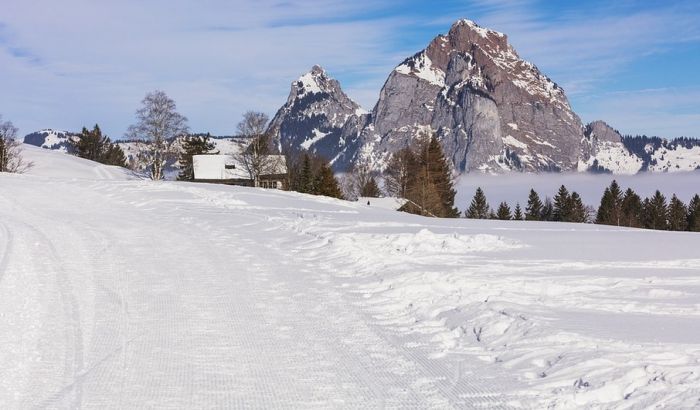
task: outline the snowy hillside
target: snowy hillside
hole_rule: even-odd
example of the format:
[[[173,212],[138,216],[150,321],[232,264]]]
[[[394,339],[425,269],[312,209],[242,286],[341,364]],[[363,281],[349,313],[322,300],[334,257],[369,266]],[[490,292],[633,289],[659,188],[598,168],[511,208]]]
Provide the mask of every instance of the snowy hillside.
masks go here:
[[[51,151],[27,148],[24,154],[37,165],[27,175],[0,175],[0,408],[281,408],[494,408],[698,408],[700,404],[700,234],[648,231],[578,224],[484,221],[423,218],[357,203],[263,189],[187,183],[129,180],[129,174]]]

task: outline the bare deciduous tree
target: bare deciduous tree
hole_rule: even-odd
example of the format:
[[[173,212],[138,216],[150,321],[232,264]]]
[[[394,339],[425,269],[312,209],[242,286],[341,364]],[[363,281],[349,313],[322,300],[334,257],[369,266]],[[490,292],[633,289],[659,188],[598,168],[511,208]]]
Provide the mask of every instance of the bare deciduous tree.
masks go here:
[[[164,171],[167,161],[177,155],[171,148],[173,139],[188,133],[187,118],[176,112],[176,103],[162,91],[157,90],[146,95],[142,102],[142,107],[136,111],[137,123],[128,127],[127,138],[143,141],[139,148],[139,159],[146,167],[149,177],[154,180],[164,179]]]
[[[249,138],[250,142],[247,146],[238,153],[234,155],[234,159],[241,164],[249,176],[255,187],[259,187],[262,175],[275,174],[283,169],[281,162],[283,161],[282,157],[278,155],[274,155],[270,146],[271,140],[268,130],[269,117],[265,114],[260,112],[248,111],[243,116],[237,127],[238,135]]]
[[[21,143],[16,140],[18,130],[10,121],[2,122],[2,116],[0,116],[0,172],[21,173],[32,167],[33,163],[24,161],[21,151]]]
[[[343,179],[343,186],[345,197],[355,199],[358,197],[375,197],[379,196],[381,192],[377,186],[376,181],[378,174],[375,170],[375,167],[369,158],[364,158],[357,161],[349,168],[348,172]]]

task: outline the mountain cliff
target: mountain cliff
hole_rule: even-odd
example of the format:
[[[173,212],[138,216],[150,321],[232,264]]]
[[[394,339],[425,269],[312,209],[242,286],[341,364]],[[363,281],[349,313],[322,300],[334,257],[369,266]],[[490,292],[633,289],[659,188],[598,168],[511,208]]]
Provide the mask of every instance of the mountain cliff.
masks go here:
[[[320,66],[314,66],[311,70],[292,83],[288,100],[278,111],[271,122],[270,128],[274,136],[275,143],[282,152],[297,152],[304,149],[329,159],[337,170],[343,170],[349,163],[348,152],[352,154],[359,149],[359,137],[357,131],[365,126],[369,116],[363,109],[343,92],[337,80],[330,78]]]

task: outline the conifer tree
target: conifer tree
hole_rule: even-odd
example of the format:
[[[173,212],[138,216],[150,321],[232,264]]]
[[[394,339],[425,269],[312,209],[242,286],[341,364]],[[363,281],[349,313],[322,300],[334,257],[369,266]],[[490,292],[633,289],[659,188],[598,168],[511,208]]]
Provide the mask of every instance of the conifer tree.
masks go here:
[[[303,193],[312,193],[314,189],[314,181],[310,155],[306,151],[303,157],[301,171],[299,176],[299,180],[298,185],[296,188],[297,191]]]
[[[612,207],[610,217],[610,225],[615,225],[619,226],[621,218],[621,205],[623,197],[622,192],[616,180],[613,180],[611,183],[609,188],[612,201]]]
[[[541,220],[542,216],[543,205],[537,192],[533,189],[531,189],[529,194],[528,201],[526,206],[525,215],[525,220],[535,220],[533,221]]]
[[[553,221],[554,215],[554,208],[551,199],[548,197],[546,197],[544,202],[540,216],[540,220],[543,221]]]
[[[195,155],[209,154],[215,149],[215,145],[211,141],[211,137],[209,133],[205,136],[187,136],[183,138],[181,150],[178,159],[180,170],[177,179],[180,180],[194,180],[193,157]]]
[[[381,192],[374,176],[371,176],[369,180],[363,186],[360,191],[360,196],[365,197],[372,197],[376,198],[381,196]]]
[[[126,158],[122,150],[117,144],[113,144],[107,136],[102,134],[101,130],[97,124],[90,130],[84,127],[78,137],[77,141],[72,143],[75,149],[76,155],[82,158],[102,163],[108,165],[112,165],[126,167],[127,163]]]
[[[521,208],[518,202],[516,204],[513,215],[513,219],[519,221],[523,220],[523,216]]]
[[[562,185],[557,193],[554,198],[553,219],[556,221],[569,222],[571,218],[571,200],[570,195],[566,187]]]
[[[682,201],[674,194],[671,199],[669,203],[668,210],[668,229],[674,231],[685,231],[688,226],[688,220],[687,216],[688,212],[688,209]]]
[[[497,219],[502,220],[510,220],[512,219],[511,210],[509,206],[506,202],[501,202],[497,210],[496,215]]]
[[[654,195],[650,198],[645,199],[643,210],[645,218],[644,227],[649,229],[664,230],[668,229],[668,223],[667,219],[668,213],[666,199],[664,195],[658,190],[657,190]]]
[[[319,195],[342,199],[343,197],[339,184],[330,167],[325,161],[321,165],[316,176],[314,186],[314,194]]]
[[[606,187],[602,197],[597,211],[595,223],[598,224],[605,224],[610,225],[612,220],[612,209],[614,205],[614,201],[609,188]]]
[[[473,198],[469,207],[466,212],[466,217],[472,219],[487,219],[489,216],[489,207],[484,193],[482,189],[478,187]]]
[[[621,205],[621,225],[631,227],[642,227],[642,199],[630,188],[628,188],[623,197]]]
[[[700,232],[700,195],[696,194],[689,203],[688,210],[688,230],[695,232]]]
[[[623,197],[619,186],[615,180],[613,180],[608,188],[606,188],[602,197],[600,205],[597,212],[596,221],[597,224],[615,225],[617,226],[621,225],[622,214],[621,211]]]
[[[569,200],[570,206],[570,214],[569,218],[570,222],[583,223],[588,222],[588,213],[584,204],[579,194],[575,191],[571,193]]]

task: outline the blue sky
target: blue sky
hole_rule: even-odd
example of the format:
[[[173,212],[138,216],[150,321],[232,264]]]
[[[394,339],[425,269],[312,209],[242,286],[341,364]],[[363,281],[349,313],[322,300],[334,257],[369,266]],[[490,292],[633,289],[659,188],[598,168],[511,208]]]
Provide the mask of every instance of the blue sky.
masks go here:
[[[347,93],[367,109],[371,109],[389,72],[406,57],[425,47],[435,35],[446,32],[458,18],[469,18],[486,27],[506,33],[520,54],[565,88],[573,107],[585,122],[601,118],[624,133],[671,136],[700,136],[700,4],[696,1],[548,1],[526,0],[421,1],[271,0],[241,1],[130,0],[99,2],[88,0],[4,0],[0,20],[0,113],[19,127],[22,135],[41,128],[75,130],[97,123],[114,139],[122,136],[146,92],[160,88],[176,100],[180,112],[189,118],[192,130],[231,135],[243,111],[251,109],[273,114],[285,102],[291,82],[317,63],[339,80]]]

